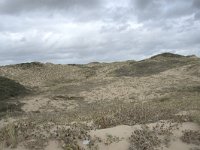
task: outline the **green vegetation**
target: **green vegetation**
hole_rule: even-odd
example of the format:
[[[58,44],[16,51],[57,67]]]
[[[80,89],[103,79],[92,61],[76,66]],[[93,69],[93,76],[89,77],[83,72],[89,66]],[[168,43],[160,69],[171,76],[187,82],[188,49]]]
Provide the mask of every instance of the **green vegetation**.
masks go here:
[[[168,53],[161,53],[163,54],[159,54],[155,56],[151,57],[152,59],[160,57],[173,58],[182,58],[186,57],[178,54]]]
[[[26,93],[27,92],[26,88],[22,85],[13,80],[3,77],[0,76],[0,101],[14,97],[22,95]]]
[[[16,97],[20,96],[24,95],[28,93],[28,90],[22,85],[18,83],[13,80],[3,77],[0,77],[0,112],[6,112],[7,110],[11,110],[18,109],[18,107],[16,107],[20,104],[14,99],[12,98],[18,98]]]
[[[143,61],[131,63],[127,66],[122,67],[118,69],[113,72],[116,76],[120,77],[121,76],[125,76],[138,77],[147,76],[151,75],[158,74],[161,72],[171,69],[176,68],[174,67],[179,67],[183,66],[187,64],[188,63],[183,61],[177,60],[162,60],[158,61],[150,60],[147,60]]]
[[[31,62],[29,63],[23,63],[15,65],[15,67],[18,67],[25,70],[27,69],[36,68],[40,68],[44,67],[44,64],[43,64],[39,62]]]

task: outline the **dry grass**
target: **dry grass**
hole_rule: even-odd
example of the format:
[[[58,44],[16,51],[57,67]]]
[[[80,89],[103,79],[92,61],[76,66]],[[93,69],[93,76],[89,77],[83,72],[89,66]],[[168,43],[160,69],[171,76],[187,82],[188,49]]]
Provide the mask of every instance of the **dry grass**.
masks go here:
[[[1,130],[1,138],[0,136],[1,140],[1,143],[3,143],[8,147],[9,147],[15,148],[17,146],[18,140],[18,136],[16,128],[14,124],[9,124],[3,129],[5,130]]]
[[[93,115],[94,124],[99,128],[106,128],[114,126],[123,124],[128,125],[143,124],[156,122],[160,120],[168,120],[184,122],[185,121],[189,121],[188,116],[179,115],[181,116],[174,115],[179,112],[179,107],[182,107],[179,105],[174,104],[172,105],[169,103],[164,104],[159,102],[154,102],[150,101],[150,102],[141,103],[137,102],[138,103],[133,103],[113,102],[116,103],[112,105],[108,105],[106,108],[102,108]]]
[[[5,143],[4,142],[0,142],[0,150],[4,150],[5,146]]]

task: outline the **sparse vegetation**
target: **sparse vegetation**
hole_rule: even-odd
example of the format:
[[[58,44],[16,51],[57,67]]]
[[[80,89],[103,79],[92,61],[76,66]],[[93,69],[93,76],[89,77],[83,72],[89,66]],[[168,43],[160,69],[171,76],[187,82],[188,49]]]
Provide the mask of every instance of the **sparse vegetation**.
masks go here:
[[[115,142],[118,143],[120,140],[120,138],[116,136],[111,136],[113,135],[108,134],[106,140],[104,142],[105,145],[107,145],[111,144]]]
[[[0,123],[0,149],[7,147],[12,148],[23,145],[26,149],[35,150],[44,149],[50,140],[54,140],[58,142],[61,148],[65,150],[72,150],[89,149],[94,150],[101,149],[103,145],[107,148],[125,141],[130,143],[129,149],[146,150],[154,150],[163,147],[169,147],[174,135],[174,131],[187,122],[191,122],[196,125],[200,123],[199,119],[200,105],[199,96],[200,98],[200,78],[198,78],[200,60],[198,58],[188,57],[166,53],[141,61],[132,61],[109,63],[92,63],[84,65],[78,65],[74,64],[68,65],[64,65],[44,64],[36,62],[0,67],[0,110],[3,117]],[[106,131],[119,126],[135,127],[125,132],[127,137],[123,138],[109,133],[101,136],[91,135],[91,132],[99,131],[97,132]],[[186,143],[199,145],[199,131],[187,130],[183,132],[181,140]],[[29,88],[34,90],[35,94],[27,94]],[[4,118],[9,109],[9,117]],[[24,110],[17,113],[17,110]]]
[[[157,122],[157,121],[162,120],[182,121],[187,120],[187,116],[180,116],[174,115],[179,112],[179,105],[172,105],[169,103],[164,104],[161,102],[162,103],[154,102],[147,102],[145,103],[116,103],[107,107],[107,110],[106,108],[102,108],[100,112],[94,114],[94,122],[98,128],[106,128],[115,126],[121,124],[129,125],[142,124]]]
[[[184,131],[183,132],[183,136],[181,138],[182,141],[186,143],[191,144],[200,145],[200,131],[186,130]]]
[[[158,148],[159,146],[164,145],[165,147],[169,147],[169,144],[171,140],[171,135],[173,135],[173,131],[177,129],[178,128],[178,124],[170,122],[159,122],[151,128],[145,124],[141,126],[141,129],[138,129],[134,131],[129,139],[131,144],[129,148],[131,150],[136,150],[134,149],[141,150],[154,150]]]
[[[153,150],[158,147],[160,146],[161,142],[161,141],[158,137],[156,133],[153,131],[149,130],[148,126],[144,126],[146,125],[142,126],[142,129],[135,130],[132,134],[130,138],[130,142],[131,144],[129,148],[129,150],[136,150],[134,149],[141,150]]]
[[[81,149],[77,142],[79,140],[89,140],[90,138],[90,137],[87,133],[87,129],[86,131],[82,125],[82,127],[75,124],[74,124],[69,128],[68,129],[64,128],[58,129],[56,132],[57,139],[63,143],[62,146],[64,150],[69,150],[74,149],[72,150],[77,150]]]

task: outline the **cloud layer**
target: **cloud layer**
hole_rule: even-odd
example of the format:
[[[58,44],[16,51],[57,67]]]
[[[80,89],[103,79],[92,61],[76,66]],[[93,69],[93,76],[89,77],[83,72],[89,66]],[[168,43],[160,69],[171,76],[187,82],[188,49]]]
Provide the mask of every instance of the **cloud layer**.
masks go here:
[[[111,0],[50,0],[0,0],[0,65],[32,61],[37,61],[59,63],[87,63],[93,61],[115,61],[131,59],[139,60],[165,51],[186,55],[195,54],[200,56],[200,1],[198,0],[118,0],[117,1]]]

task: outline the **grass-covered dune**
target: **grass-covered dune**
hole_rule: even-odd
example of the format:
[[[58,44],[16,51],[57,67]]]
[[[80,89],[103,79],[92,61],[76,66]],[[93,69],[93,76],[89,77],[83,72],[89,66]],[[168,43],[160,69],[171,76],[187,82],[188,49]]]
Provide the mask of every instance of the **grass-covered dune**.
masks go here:
[[[128,60],[129,61],[107,63],[71,64],[59,64],[32,62],[5,66],[0,66],[0,149],[8,150],[45,150],[49,149],[60,150],[102,150],[106,149],[115,150],[173,150],[177,149],[186,150],[199,150],[200,142],[200,58],[193,56],[185,56],[169,53],[164,53],[140,61]]]
[[[17,97],[27,94],[28,90],[22,85],[13,80],[0,76],[0,112],[4,112],[11,109],[17,109],[14,107],[17,107],[16,103],[16,97]],[[14,97],[15,99],[13,99]]]
[[[195,63],[197,62],[196,59],[190,58],[192,57],[185,56],[169,53],[164,53],[151,57],[151,58],[136,62],[131,62],[127,65],[117,69],[113,72],[114,75],[118,77],[125,76],[137,77],[141,77],[153,75],[158,74],[167,70],[175,68],[179,68],[186,65]]]

